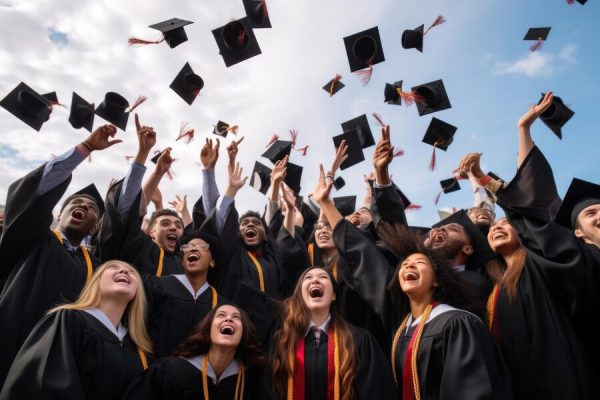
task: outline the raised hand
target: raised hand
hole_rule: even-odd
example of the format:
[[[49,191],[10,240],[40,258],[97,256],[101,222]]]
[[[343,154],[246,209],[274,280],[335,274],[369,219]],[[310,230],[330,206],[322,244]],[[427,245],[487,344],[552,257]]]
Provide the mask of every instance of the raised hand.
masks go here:
[[[234,167],[228,167],[229,179],[229,187],[235,189],[237,192],[240,188],[244,186],[248,178],[247,176],[242,178],[243,169],[238,162]]]
[[[88,137],[82,144],[90,151],[103,150],[116,144],[122,142],[122,140],[116,139],[110,139],[116,134],[117,130],[115,126],[108,124],[99,127],[91,133]]]
[[[320,204],[325,202],[330,201],[329,195],[334,182],[330,180],[326,180],[324,171],[322,163],[320,165],[320,174],[318,182],[316,187],[312,194],[313,198],[316,202]]]
[[[463,157],[459,165],[459,170],[461,175],[465,175],[469,173],[473,175],[474,177],[478,179],[484,175],[481,169],[480,164],[480,160],[482,153],[469,153]]]
[[[182,199],[179,195],[176,195],[176,198],[173,200],[168,202],[171,207],[176,211],[181,214],[187,209],[187,195],[184,195]]]
[[[390,139],[389,124],[381,128],[381,136],[373,155],[373,164],[376,171],[387,168],[393,159],[393,152],[394,148],[391,144]]]
[[[348,146],[346,140],[342,140],[342,141],[336,150],[335,156],[331,166],[327,173],[328,176],[335,176],[336,171],[340,168],[341,164],[348,158]]]
[[[162,176],[168,172],[174,160],[171,156],[170,152],[173,150],[169,147],[164,150],[163,151],[157,161],[156,168],[156,172]]]
[[[271,185],[280,185],[286,175],[288,157],[287,154],[284,158],[276,162],[272,171],[271,176]]]
[[[235,140],[231,142],[231,143],[227,148],[228,155],[229,159],[229,166],[234,166],[237,155],[239,149],[239,145],[244,139],[244,137],[243,137],[237,141]]]
[[[549,108],[552,103],[553,97],[553,92],[547,92],[544,97],[540,104],[531,106],[529,110],[519,119],[517,124],[519,128],[529,128],[541,114]]]
[[[216,143],[213,147],[213,140],[207,138],[205,143],[200,153],[200,157],[202,164],[205,169],[214,169],[219,155],[220,142],[218,138],[216,139]]]

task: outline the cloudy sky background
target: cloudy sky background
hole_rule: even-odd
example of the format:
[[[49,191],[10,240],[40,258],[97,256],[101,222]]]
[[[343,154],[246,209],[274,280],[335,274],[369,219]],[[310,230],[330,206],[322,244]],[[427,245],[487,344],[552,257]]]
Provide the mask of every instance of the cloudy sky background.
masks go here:
[[[178,194],[187,194],[190,204],[201,194],[200,149],[206,137],[212,137],[212,127],[219,119],[240,126],[238,136],[246,136],[238,156],[248,175],[257,159],[269,166],[269,161],[259,157],[273,133],[287,140],[289,128],[300,131],[298,145],[310,145],[306,158],[294,152],[290,161],[304,166],[301,195],[313,190],[320,161],[328,166],[334,153],[331,137],[341,133],[340,122],[367,113],[376,139],[380,130],[370,114],[377,111],[391,127],[393,144],[406,152],[392,163],[393,178],[420,210],[409,213],[410,224],[428,225],[438,221],[438,208],[471,206],[472,197],[468,182],[462,185],[463,190],[442,197],[438,206],[433,205],[441,179],[448,178],[462,156],[470,151],[483,151],[483,166],[510,181],[515,172],[517,144],[516,120],[549,89],[577,113],[564,128],[562,142],[540,121],[533,126],[533,137],[553,166],[560,193],[564,193],[573,176],[598,183],[598,116],[600,59],[598,49],[600,9],[596,1],[569,6],[564,0],[499,1],[450,0],[338,0],[268,1],[273,29],[254,30],[263,54],[226,69],[210,30],[245,15],[241,0],[159,2],[155,1],[79,0],[1,0],[0,9],[0,98],[22,81],[41,93],[57,91],[61,102],[70,106],[72,91],[99,105],[107,91],[116,91],[132,101],[141,93],[150,99],[138,109],[143,124],[154,126],[158,134],[157,148],[173,146],[175,179],[160,184],[166,202]],[[9,184],[54,155],[60,154],[88,136],[86,130],[74,130],[68,122],[68,109],[57,108],[38,134],[2,108],[0,114],[0,203],[4,203]],[[124,143],[94,154],[92,163],[84,162],[76,171],[67,195],[93,181],[105,193],[110,179],[122,177],[128,168],[123,156],[136,154],[135,128],[132,117],[126,133],[117,133]],[[383,104],[384,83],[404,80],[404,88],[443,78],[453,108],[419,118],[416,108]],[[350,73],[342,38],[378,25],[386,61],[375,66],[371,82],[365,87]],[[165,44],[141,47],[127,47],[128,36],[153,39],[159,34],[146,26],[174,17],[195,21],[186,28],[189,41],[172,50]],[[446,153],[438,151],[438,167],[434,173],[427,170],[432,148],[420,142],[432,115],[458,127],[454,142]],[[190,108],[168,86],[186,61],[204,79],[206,86]],[[440,13],[448,21],[426,34],[423,53],[401,48],[402,30],[430,24]],[[367,161],[341,172],[348,185],[337,194],[364,196],[363,173],[370,173],[373,147],[365,150]],[[540,51],[531,54],[522,38],[529,27],[552,26],[549,38]],[[262,209],[267,199],[248,185],[238,194],[238,209]],[[347,86],[332,98],[320,88],[338,72]],[[190,145],[175,141],[182,121],[196,129],[196,138]],[[221,192],[226,191],[225,156],[223,151],[216,169]],[[94,127],[106,123],[96,116]],[[231,134],[222,145],[222,150],[232,139]]]

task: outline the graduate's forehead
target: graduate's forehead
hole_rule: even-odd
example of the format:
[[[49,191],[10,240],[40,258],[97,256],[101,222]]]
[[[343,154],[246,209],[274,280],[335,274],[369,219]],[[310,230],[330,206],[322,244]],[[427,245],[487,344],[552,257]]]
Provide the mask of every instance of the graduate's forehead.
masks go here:
[[[98,206],[95,200],[90,196],[85,195],[81,195],[71,199],[66,205],[85,204],[92,207],[97,211],[98,210]]]
[[[227,304],[219,307],[216,311],[215,316],[236,315],[240,316],[239,315],[241,314],[238,308],[232,305]]]

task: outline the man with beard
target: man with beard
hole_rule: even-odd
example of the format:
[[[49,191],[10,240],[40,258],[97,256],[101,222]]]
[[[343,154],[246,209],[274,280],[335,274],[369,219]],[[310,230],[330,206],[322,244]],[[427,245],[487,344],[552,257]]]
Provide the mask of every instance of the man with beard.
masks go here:
[[[142,179],[146,169],[144,165],[151,149],[156,142],[156,133],[152,127],[142,126],[136,113],[135,118],[138,140],[138,152],[127,173],[126,177],[112,186],[107,194],[107,217],[104,221],[99,240],[102,259],[119,259],[134,265],[139,272],[158,276],[182,273],[181,259],[177,252],[178,241],[183,233],[184,226],[181,217],[173,210],[157,210],[151,215],[147,235],[141,230],[142,220],[146,212],[145,202],[142,191]],[[155,170],[145,184],[146,193],[154,193],[164,175],[168,172],[174,159],[170,155],[171,149],[167,148],[158,157]],[[126,199],[135,199],[132,201],[123,201]]]
[[[0,345],[0,386],[2,386],[15,355],[34,326],[42,318],[46,311],[60,303],[74,301],[85,284],[90,279],[98,261],[82,243],[83,239],[97,230],[100,218],[104,210],[103,202],[95,186],[91,185],[68,197],[63,203],[58,220],[58,228],[54,232],[49,229],[53,219],[52,210],[66,190],[71,180],[73,170],[94,151],[103,150],[122,141],[111,138],[117,133],[113,125],[103,125],[95,130],[81,143],[62,155],[46,163],[15,182],[8,189],[4,232],[0,240],[0,282],[4,282],[0,300],[0,318],[2,322],[2,338]]]

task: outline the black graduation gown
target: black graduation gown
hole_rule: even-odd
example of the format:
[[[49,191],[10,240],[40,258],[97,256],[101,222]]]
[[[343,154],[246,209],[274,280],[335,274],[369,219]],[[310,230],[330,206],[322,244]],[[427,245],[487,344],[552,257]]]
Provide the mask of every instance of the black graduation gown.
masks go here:
[[[204,395],[201,370],[183,358],[177,357],[168,357],[159,360],[152,365],[147,372],[137,377],[123,397],[123,400],[205,400]],[[209,376],[207,380],[209,397],[210,400],[233,400],[235,392],[238,374],[234,374],[220,381],[215,385]],[[261,399],[257,392],[260,380],[260,370],[249,368],[245,372],[244,394],[243,398],[248,400]]]
[[[81,249],[69,253],[49,228],[53,219],[52,210],[64,193],[70,181],[70,177],[53,189],[38,198],[35,194],[44,171],[44,165],[10,185],[8,192],[6,208],[4,233],[0,240],[0,281],[5,281],[0,297],[0,318],[2,322],[0,346],[0,388],[19,349],[35,325],[49,309],[59,304],[76,300],[85,283],[87,275],[87,265]],[[98,260],[90,254],[93,267],[98,266]]]
[[[509,375],[500,353],[482,321],[474,315],[458,309],[454,309],[441,314],[426,323],[421,338],[417,359],[421,399],[513,399]],[[398,399],[402,399],[402,376],[404,363],[411,338],[419,323],[411,327],[400,337],[395,356],[399,395]]]
[[[504,209],[508,219],[518,233],[527,253],[526,264],[519,281],[517,298],[510,302],[503,291],[499,292],[497,313],[499,318],[500,342],[507,363],[512,373],[517,398],[543,397],[579,399],[600,398],[599,382],[600,338],[599,306],[600,296],[600,249],[576,238],[570,230],[556,224],[553,220],[560,203],[550,166],[538,148],[534,147],[527,156],[516,175],[507,188],[498,193],[498,204]]]
[[[210,214],[201,228],[206,231],[220,238],[223,244],[225,263],[209,271],[208,282],[217,289],[219,293],[228,298],[234,298],[240,284],[244,283],[256,289],[260,288],[259,276],[256,268],[239,234],[238,213],[234,201],[228,209],[223,228],[220,234],[216,230],[216,207]],[[282,291],[280,268],[276,260],[274,251],[271,243],[268,239],[264,243],[260,252],[256,257],[262,268],[265,292],[273,298],[280,298]],[[266,232],[267,238],[270,233]]]
[[[122,342],[93,316],[84,311],[76,310],[62,310],[44,317],[31,333],[16,358],[0,395],[0,400],[19,399],[71,399],[75,400],[88,399],[119,399],[135,376],[143,371],[142,363],[136,347],[127,334]]]
[[[105,203],[106,210],[99,238],[99,245],[100,256],[103,260],[118,259],[132,264],[139,272],[154,275],[158,273],[160,254],[160,247],[146,234],[141,229],[142,221],[146,211],[142,201],[142,194],[141,190],[136,199],[125,216],[121,217],[117,210],[117,206],[123,182],[122,180],[110,188]],[[162,272],[161,276],[183,273],[183,267],[181,263],[181,257],[177,252],[171,253],[164,251]]]
[[[145,275],[144,284],[148,305],[147,316],[147,323],[148,331],[154,345],[154,352],[157,358],[164,357],[172,354],[179,344],[183,342],[197,323],[212,310],[213,292],[210,287],[206,290],[196,299],[192,295],[175,276],[154,277]],[[217,294],[217,305],[223,304],[224,299]]]

